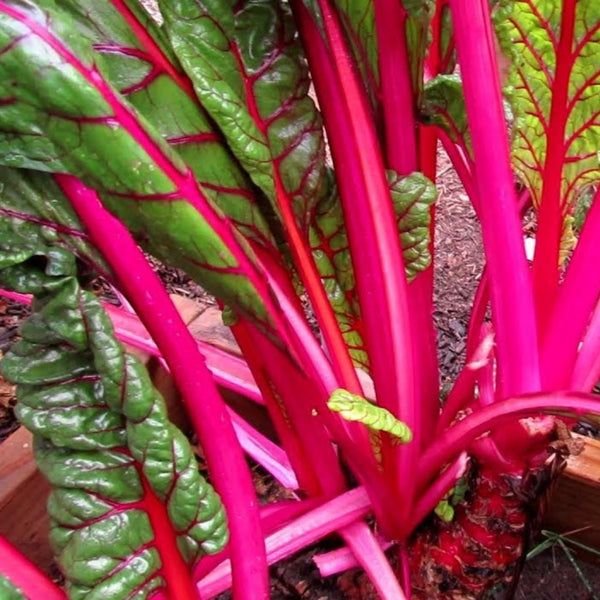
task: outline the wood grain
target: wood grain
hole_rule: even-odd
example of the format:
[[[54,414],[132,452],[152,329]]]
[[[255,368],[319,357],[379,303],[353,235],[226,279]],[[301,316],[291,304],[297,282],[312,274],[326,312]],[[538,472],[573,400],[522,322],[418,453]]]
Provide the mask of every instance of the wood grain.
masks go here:
[[[583,452],[577,456],[569,457],[566,468],[561,475],[553,492],[548,511],[543,524],[543,528],[562,534],[567,534],[574,539],[600,551],[600,441],[577,435],[586,442]]]

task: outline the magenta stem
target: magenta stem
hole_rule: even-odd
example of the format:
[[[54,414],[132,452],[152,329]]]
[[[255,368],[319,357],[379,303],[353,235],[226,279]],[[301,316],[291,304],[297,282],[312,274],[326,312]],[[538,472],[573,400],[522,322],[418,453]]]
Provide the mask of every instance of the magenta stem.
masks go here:
[[[525,253],[510,158],[505,118],[488,0],[450,0],[457,49],[463,82],[468,120],[472,137],[477,198],[486,200],[478,203],[484,244],[490,278],[492,316],[496,332],[500,397],[540,390],[540,383],[536,319],[531,281]]]
[[[56,179],[69,199],[95,245],[103,255],[115,273],[121,288],[154,339],[168,364],[204,450],[215,487],[221,497],[227,513],[230,531],[234,597],[240,600],[266,600],[269,596],[269,584],[266,566],[266,557],[256,499],[251,477],[224,403],[193,337],[185,325],[163,286],[126,228],[104,209],[96,193],[71,176],[57,174]]]
[[[384,444],[383,461],[387,468],[385,476],[394,494],[400,496],[397,515],[379,515],[389,527],[394,519],[395,536],[402,536],[402,523],[407,524],[413,492],[412,473],[417,460],[420,443],[420,405],[416,400],[419,396],[414,365],[411,323],[409,318],[407,285],[398,233],[382,157],[366,98],[355,73],[351,56],[346,44],[337,15],[328,0],[319,0],[328,47],[324,43],[320,30],[300,2],[294,3],[330,141],[334,164],[339,175],[338,180],[366,335],[366,340],[378,402],[410,426],[416,438],[411,444],[395,446]]]
[[[67,600],[66,594],[32,563],[24,556],[2,536],[0,536],[0,573],[5,577],[30,600]]]
[[[600,378],[600,305],[596,305],[594,310],[574,366],[569,388],[577,391],[588,392],[592,390]]]
[[[381,94],[381,101],[383,108],[385,136],[386,165],[401,175],[407,175],[418,170],[417,126],[414,113],[414,101],[406,37],[406,24],[407,16],[405,8],[396,0],[375,0],[374,5],[377,39]]]
[[[457,422],[435,441],[422,456],[418,471],[419,489],[423,490],[433,478],[437,476],[447,463],[460,453],[468,450],[473,441],[483,434],[501,425],[516,421],[520,418],[541,415],[569,415],[577,417],[600,414],[600,401],[597,396],[576,392],[555,392],[553,393],[535,393],[507,399],[482,407],[462,420]]]
[[[596,193],[571,259],[564,281],[559,290],[556,302],[542,346],[542,364],[544,385],[548,389],[558,389],[568,386],[580,344],[585,334],[592,312],[596,306],[600,293],[600,243],[600,187]]]

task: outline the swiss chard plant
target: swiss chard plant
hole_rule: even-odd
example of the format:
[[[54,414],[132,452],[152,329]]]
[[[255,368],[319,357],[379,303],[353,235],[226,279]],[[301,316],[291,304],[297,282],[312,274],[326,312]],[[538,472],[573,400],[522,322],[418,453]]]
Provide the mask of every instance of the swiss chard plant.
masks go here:
[[[8,598],[193,600],[212,597],[231,586],[236,600],[269,598],[268,566],[335,532],[344,545],[315,559],[324,577],[360,564],[382,599],[444,600],[510,596],[540,503],[571,448],[563,433],[574,418],[595,420],[600,404],[591,391],[600,376],[600,200],[598,194],[600,135],[600,71],[595,57],[600,46],[600,12],[592,0],[160,0],[151,15],[137,0],[0,0],[0,283],[6,296],[33,304],[19,341],[2,361],[2,375],[18,385],[17,417],[34,433],[36,460],[50,482],[51,543],[66,584],[58,588],[5,540],[0,540],[0,591]],[[448,152],[480,221],[486,266],[473,304],[463,368],[448,394],[441,393],[433,312],[433,247],[438,143]],[[185,272],[216,297],[244,359],[193,338],[149,263],[148,254]],[[159,357],[170,370],[206,459],[211,483],[201,476],[189,441],[173,424],[144,367],[125,350],[133,345]],[[295,492],[296,500],[258,507],[244,451]],[[226,387],[265,406],[277,434],[276,445],[229,409],[219,392]],[[531,206],[536,210],[536,246],[532,264],[526,259],[521,218]],[[85,287],[97,275],[113,287],[121,305],[108,305]]]

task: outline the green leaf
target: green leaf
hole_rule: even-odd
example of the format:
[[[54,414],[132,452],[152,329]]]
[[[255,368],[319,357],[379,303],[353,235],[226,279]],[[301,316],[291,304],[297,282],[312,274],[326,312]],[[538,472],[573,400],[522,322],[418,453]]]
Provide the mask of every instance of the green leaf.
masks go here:
[[[447,523],[452,521],[454,517],[455,512],[453,506],[446,500],[441,500],[437,505],[434,510],[435,514],[443,521]]]
[[[420,106],[421,116],[425,123],[436,125],[446,132],[450,139],[456,144],[460,145],[462,149],[470,155],[471,151],[471,141],[468,126],[461,79],[459,75],[439,75],[425,84]]]
[[[361,333],[360,308],[356,297],[354,276],[342,211],[336,191],[319,203],[310,233],[310,242],[314,259],[354,363],[358,367],[368,371],[369,364]],[[415,173],[405,177],[400,177],[392,171],[388,171],[388,179],[402,247],[407,278],[411,280],[431,263],[430,240],[431,207],[437,198],[437,192],[433,183],[420,173]]]
[[[16,259],[0,272],[0,285],[11,285],[16,279],[20,290],[36,293],[32,317],[22,326],[21,337],[0,364],[3,376],[17,384],[17,412],[19,420],[35,434],[35,452],[38,465],[53,486],[48,506],[52,522],[51,541],[67,583],[70,598],[86,600],[145,598],[166,585],[161,567],[168,560],[163,537],[172,535],[185,561],[192,567],[205,553],[219,552],[228,540],[223,507],[211,486],[200,475],[193,451],[184,435],[169,421],[163,399],[153,386],[143,365],[123,351],[96,296],[81,289],[75,277],[75,262],[70,254],[59,248],[44,247],[44,240],[39,240],[36,260],[22,264]],[[28,279],[22,275],[26,269],[31,273]]]
[[[510,4],[510,12],[501,26],[503,30],[501,38],[508,36],[512,44],[514,66],[509,74],[510,96],[516,119],[513,140],[513,160],[516,171],[530,191],[535,205],[539,206],[552,173],[560,173],[559,198],[565,216],[588,187],[597,183],[600,178],[598,150],[600,146],[600,113],[597,100],[600,78],[596,57],[600,51],[600,31],[597,4],[594,0],[583,0],[569,4],[569,9],[559,9],[556,2],[545,0],[528,1],[518,0]],[[562,14],[573,10],[572,23]]]
[[[0,97],[8,99],[0,103],[0,164],[73,174],[99,193],[107,207],[125,222],[145,248],[167,262],[177,264],[212,292],[250,316],[267,321],[264,305],[249,277],[254,268],[253,255],[245,241],[197,183],[181,157],[170,148],[156,129],[101,78],[98,68],[100,57],[93,52],[90,42],[76,28],[70,15],[58,9],[51,0],[43,0],[43,10],[24,0],[14,9],[0,8],[0,46],[8,49],[0,55]]]
[[[308,95],[309,79],[299,40],[287,5],[266,0],[210,0],[200,3],[188,0],[159,3],[173,47],[193,83],[197,95],[226,138],[229,145],[254,182],[270,199],[276,212],[283,191],[290,201],[299,228],[306,233],[315,204],[324,191],[324,145],[320,117],[312,100]]]
[[[17,587],[13,585],[9,579],[4,576],[5,575],[0,574],[0,597],[4,600],[28,600],[24,594]]]
[[[13,255],[16,246],[22,254],[18,260],[25,260],[37,252],[40,236],[48,244],[56,244],[68,250],[95,268],[99,272],[108,273],[109,269],[93,246],[88,242],[87,235],[66,198],[51,176],[45,173],[0,167],[0,269],[6,261],[11,263],[17,258]],[[15,237],[19,239],[18,246],[14,242]]]
[[[356,297],[354,276],[341,206],[335,190],[328,198],[322,200],[317,207],[313,226],[310,231],[310,242],[315,263],[351,357],[356,366],[368,372],[369,361],[360,330],[360,311]]]
[[[345,419],[349,421],[359,421],[373,430],[378,431],[386,432],[397,438],[400,443],[408,443],[412,441],[412,432],[406,424],[400,421],[387,410],[381,407],[376,406],[363,397],[353,394],[343,389],[337,389],[332,394],[328,402],[328,407],[333,411],[338,413]]]
[[[224,212],[244,235],[269,247],[273,246],[269,229],[257,205],[256,191],[225,143],[223,138],[195,97],[190,81],[180,67],[163,30],[143,14],[136,2],[129,2],[131,14],[109,2],[84,5],[74,0],[64,0],[60,5],[74,17],[74,23],[102,57],[99,67],[106,78],[156,129],[192,170],[207,197]],[[132,30],[126,19],[137,19],[144,35]]]
[[[430,241],[431,209],[437,197],[437,191],[434,184],[426,177],[420,173],[414,173],[405,177],[401,177],[392,171],[388,171],[388,180],[402,246],[402,250],[407,278],[411,280],[420,272],[424,270],[431,264]]]
[[[374,3],[370,0],[338,0],[336,4],[353,54],[365,86],[368,91],[373,108],[377,107],[379,84],[379,69],[378,46],[376,34]]]

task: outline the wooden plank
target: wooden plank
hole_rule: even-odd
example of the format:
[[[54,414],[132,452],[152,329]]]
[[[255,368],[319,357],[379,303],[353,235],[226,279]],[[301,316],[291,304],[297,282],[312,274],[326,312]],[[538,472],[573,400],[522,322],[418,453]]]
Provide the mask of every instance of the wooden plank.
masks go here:
[[[53,556],[48,543],[49,520],[46,510],[46,503],[50,491],[50,487],[44,476],[37,470],[32,452],[32,434],[23,427],[19,427],[1,446],[2,458],[0,465],[0,533],[45,572],[50,574],[53,562]]]
[[[569,457],[566,468],[561,475],[553,492],[543,524],[543,528],[562,534],[568,534],[571,538],[600,551],[600,441],[577,435],[586,442],[583,452],[579,455]]]

